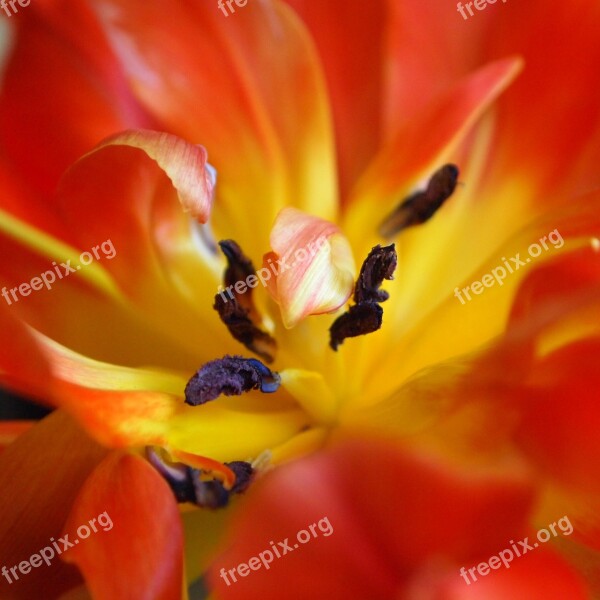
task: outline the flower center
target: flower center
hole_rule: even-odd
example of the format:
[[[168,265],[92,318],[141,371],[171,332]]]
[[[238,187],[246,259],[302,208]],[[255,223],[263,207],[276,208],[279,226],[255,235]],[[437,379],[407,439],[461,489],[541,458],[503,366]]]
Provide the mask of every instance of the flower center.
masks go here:
[[[228,262],[224,274],[224,285],[215,296],[213,307],[232,336],[248,350],[270,364],[275,360],[277,341],[261,328],[262,320],[253,300],[253,286],[239,284],[256,276],[256,268],[234,240],[224,240],[218,243]],[[242,460],[222,464],[208,458],[186,456],[194,467],[181,463],[169,463],[153,449],[148,449],[148,459],[169,484],[178,502],[191,502],[201,507],[216,509],[226,506],[232,495],[245,491],[257,473],[253,465]],[[380,245],[374,246],[364,261],[354,288],[353,305],[335,319],[329,329],[329,346],[335,352],[347,338],[362,336],[376,331],[383,326],[383,309],[380,305],[389,299],[389,294],[380,288],[385,280],[392,280],[397,264],[397,255],[394,243],[384,247]],[[205,363],[191,378],[185,387],[185,403],[191,406],[199,406],[223,396],[240,395],[255,389],[263,393],[274,393],[281,386],[281,376],[257,359],[226,355],[222,358]],[[455,165],[447,164],[433,174],[424,190],[414,193],[404,200],[381,223],[379,233],[386,238],[394,237],[404,229],[428,221],[454,192],[458,181],[459,170]]]

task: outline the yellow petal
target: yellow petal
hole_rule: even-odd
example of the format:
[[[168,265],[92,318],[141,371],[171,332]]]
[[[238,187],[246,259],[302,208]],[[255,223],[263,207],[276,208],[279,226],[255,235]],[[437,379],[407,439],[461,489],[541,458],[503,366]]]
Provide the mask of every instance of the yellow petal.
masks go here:
[[[184,452],[212,458],[219,461],[247,460],[258,456],[267,448],[272,448],[285,442],[304,429],[309,424],[305,413],[299,410],[275,408],[271,410],[264,408],[260,411],[256,410],[251,396],[258,394],[250,393],[246,399],[249,408],[243,409],[237,399],[226,399],[205,405],[200,408],[185,406],[168,421],[168,430],[165,436],[166,446]]]
[[[346,303],[353,291],[355,278],[355,265],[350,245],[334,224],[303,212],[294,208],[285,208],[278,215],[271,233],[270,240],[273,252],[264,255],[262,274],[275,274],[267,283],[267,288],[275,300],[279,303],[284,327],[291,328],[306,316],[333,312]]]
[[[314,418],[316,422],[323,424],[330,424],[334,422],[336,417],[337,401],[331,389],[322,374],[317,372],[298,369],[287,369],[280,372],[281,381],[283,385],[298,402],[302,406],[306,412]]]

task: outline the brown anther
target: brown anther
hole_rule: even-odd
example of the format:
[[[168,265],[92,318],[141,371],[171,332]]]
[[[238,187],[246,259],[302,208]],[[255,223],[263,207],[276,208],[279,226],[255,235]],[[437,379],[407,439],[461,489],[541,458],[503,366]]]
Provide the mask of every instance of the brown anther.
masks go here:
[[[383,310],[379,304],[387,300],[390,295],[380,288],[384,280],[391,280],[397,264],[397,256],[394,244],[386,247],[376,246],[372,249],[362,266],[356,286],[354,296],[355,305],[335,320],[330,329],[330,346],[334,351],[347,337],[356,337],[377,331],[381,327],[383,320]]]
[[[411,226],[422,224],[429,220],[453,193],[458,182],[459,170],[455,164],[446,164],[432,175],[425,190],[414,193],[404,200],[384,219],[379,228],[379,234],[386,239],[391,239],[404,229]]]
[[[276,350],[276,342],[270,335],[259,328],[256,323],[261,320],[255,308],[252,296],[252,288],[245,285],[245,293],[240,294],[236,291],[235,287],[238,282],[244,282],[251,276],[255,274],[255,269],[250,259],[244,255],[238,244],[232,240],[218,242],[228,261],[224,276],[225,290],[216,294],[213,307],[217,312],[233,337],[268,363],[273,362]]]

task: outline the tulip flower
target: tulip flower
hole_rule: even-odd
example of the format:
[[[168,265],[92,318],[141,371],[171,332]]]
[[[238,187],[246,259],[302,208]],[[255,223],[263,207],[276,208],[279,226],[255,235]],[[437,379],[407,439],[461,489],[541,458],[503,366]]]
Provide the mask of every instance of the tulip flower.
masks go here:
[[[540,1],[498,4],[466,21],[441,0],[308,3],[303,0],[255,0],[225,16],[216,2],[139,0],[43,0],[12,15],[0,94],[0,320],[5,341],[0,350],[1,385],[56,410],[36,425],[1,424],[0,560],[2,593],[10,597],[186,598],[189,585],[201,577],[214,598],[280,598],[284,588],[292,597],[508,597],[583,598],[598,592],[599,536],[597,370],[600,292],[600,199],[596,28],[600,11],[591,0],[549,8]],[[566,515],[574,532],[469,585],[459,574]],[[327,517],[333,533],[236,582],[228,570]]]

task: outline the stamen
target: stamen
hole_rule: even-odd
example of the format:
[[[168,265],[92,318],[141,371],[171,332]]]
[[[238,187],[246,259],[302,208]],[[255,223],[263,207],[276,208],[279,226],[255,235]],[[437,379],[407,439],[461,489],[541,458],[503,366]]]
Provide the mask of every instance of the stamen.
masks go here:
[[[366,302],[376,302],[380,303],[386,301],[389,297],[388,292],[380,289],[384,280],[393,280],[393,274],[397,266],[397,255],[395,251],[395,244],[385,247],[378,245],[373,248],[362,265],[357,282],[354,295],[354,300],[357,305]]]
[[[186,501],[194,503],[203,508],[216,509],[225,507],[229,503],[230,493],[226,491],[221,482],[216,480],[208,481],[202,481],[195,470],[191,470],[191,477],[193,484],[194,496]]]
[[[255,324],[261,321],[252,299],[252,288],[245,285],[246,290],[244,294],[238,293],[235,287],[238,282],[245,282],[250,276],[255,275],[255,269],[250,259],[244,255],[237,243],[232,240],[226,240],[218,242],[229,263],[225,272],[224,278],[226,289],[215,295],[215,302],[213,306],[233,337],[247,348],[269,363],[273,362],[276,349],[276,342],[269,334],[263,331]]]
[[[383,316],[383,310],[379,304],[389,299],[389,294],[380,288],[384,280],[392,280],[397,263],[397,256],[394,244],[386,247],[375,246],[371,251],[362,266],[356,285],[354,296],[355,305],[335,320],[330,329],[330,346],[335,352],[347,337],[355,337],[377,331],[382,326]]]
[[[234,485],[231,489],[231,493],[243,493],[249,486],[255,473],[254,469],[250,463],[243,461],[232,461],[234,462],[224,463],[224,464],[233,471],[236,476],[236,481]]]
[[[236,482],[229,491],[219,479],[205,479],[207,472],[193,468],[181,463],[167,464],[152,447],[146,447],[146,454],[149,461],[157,470],[169,485],[179,503],[192,503],[204,508],[215,509],[227,506],[232,494],[239,494],[244,492],[252,481],[255,471],[249,463],[242,461],[236,461],[224,464],[236,474]]]
[[[379,228],[379,234],[386,239],[391,239],[404,229],[411,226],[422,224],[429,220],[453,193],[458,182],[459,170],[455,164],[446,164],[432,175],[425,190],[414,193],[403,201],[384,219]]]
[[[191,482],[189,478],[189,467],[180,463],[167,464],[152,447],[146,447],[146,455],[148,460],[167,482],[171,488],[178,502],[186,502],[189,497],[192,490]]]
[[[240,395],[253,389],[259,389],[264,393],[273,393],[279,388],[281,380],[279,374],[271,370],[256,359],[246,359],[239,356],[226,356],[221,359],[211,361],[202,366],[198,371],[189,381],[185,389],[185,402],[190,405],[197,406],[218,398],[222,394],[227,396]]]

